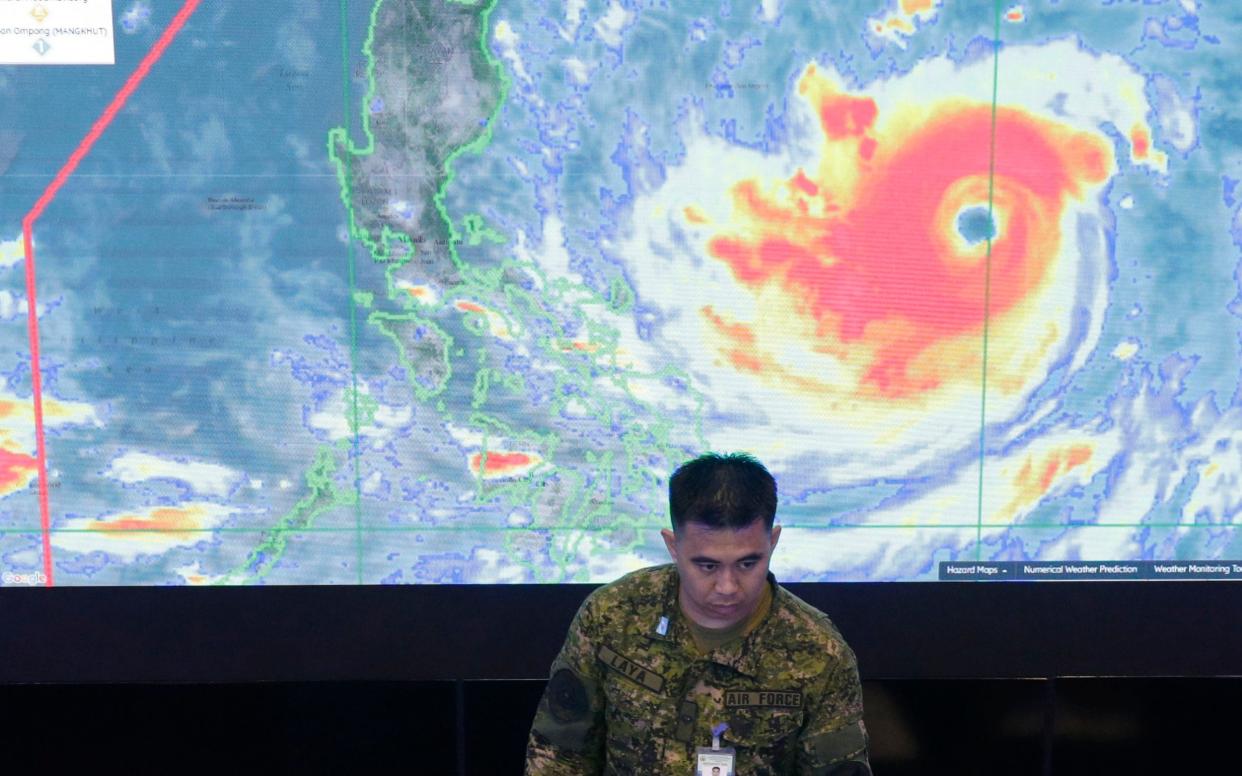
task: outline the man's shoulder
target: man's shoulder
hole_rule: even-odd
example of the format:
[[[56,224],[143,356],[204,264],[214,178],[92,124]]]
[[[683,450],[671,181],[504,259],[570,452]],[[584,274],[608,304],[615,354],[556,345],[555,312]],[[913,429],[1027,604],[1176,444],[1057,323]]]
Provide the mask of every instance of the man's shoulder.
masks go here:
[[[632,571],[619,579],[596,589],[582,603],[575,626],[580,634],[591,637],[616,636],[643,631],[654,626],[649,624],[657,622],[667,606],[669,586],[676,582],[677,568],[670,564]]]
[[[778,627],[765,629],[770,643],[781,642],[790,647],[792,652],[844,658],[853,661],[855,657],[842,635],[825,613],[778,585],[771,616]]]
[[[633,571],[593,591],[586,601],[596,610],[619,606],[633,607],[647,605],[662,607],[665,603],[670,585],[674,582],[676,574],[675,566],[671,564],[662,564]]]

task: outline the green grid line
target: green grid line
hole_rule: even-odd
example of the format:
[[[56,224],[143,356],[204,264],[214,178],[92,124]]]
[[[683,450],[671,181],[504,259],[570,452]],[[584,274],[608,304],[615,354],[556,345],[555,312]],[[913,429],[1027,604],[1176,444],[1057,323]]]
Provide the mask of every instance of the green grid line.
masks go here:
[[[358,330],[356,294],[357,289],[356,272],[355,241],[351,235],[347,242],[349,287],[350,349],[352,429],[353,433],[352,448],[355,496],[354,500],[356,545],[356,567],[358,585],[363,583],[363,565],[360,433],[357,366],[358,358]],[[348,29],[347,0],[340,0],[339,9],[341,36],[343,105],[343,128],[347,138],[352,124],[352,98],[349,67],[350,57]],[[353,208],[352,185],[352,153],[346,152],[344,162],[345,168],[342,185],[347,198],[349,208]]]
[[[491,525],[469,526],[364,526],[337,526],[293,528],[285,527],[232,527],[181,529],[120,529],[52,528],[50,534],[199,534],[207,536],[225,534],[339,534],[365,532],[374,533],[505,533],[556,532],[613,533],[615,528],[594,528],[578,526],[501,526]],[[984,524],[984,528],[1004,528],[1009,531],[1044,530],[1070,530],[1099,528],[1122,529],[1146,528],[1216,530],[1234,530],[1242,528],[1241,524],[1096,522],[1092,523],[1043,523],[1015,525]],[[845,530],[851,529],[920,531],[930,529],[970,529],[979,527],[977,522],[960,523],[884,524],[814,524],[780,523],[784,529]],[[42,535],[41,528],[0,528],[0,538],[10,535]],[[637,530],[654,531],[667,527],[667,523],[655,523],[648,525],[632,525]]]
[[[980,402],[979,454],[975,557],[977,562],[982,559],[983,503],[984,474],[986,455],[986,415],[990,296],[993,238],[995,231],[994,194],[996,147],[996,123],[998,96],[1001,13],[1001,0],[994,0],[993,61],[988,174],[988,213],[990,228],[986,239],[983,315],[982,356]]]

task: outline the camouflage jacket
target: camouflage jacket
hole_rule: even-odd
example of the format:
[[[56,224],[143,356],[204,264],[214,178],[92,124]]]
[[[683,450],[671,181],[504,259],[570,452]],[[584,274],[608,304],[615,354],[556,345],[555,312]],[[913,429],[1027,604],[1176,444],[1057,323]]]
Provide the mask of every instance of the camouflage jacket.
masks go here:
[[[667,565],[634,572],[594,592],[581,606],[555,662],[529,737],[526,762],[527,776],[610,774],[692,776],[697,747],[710,745],[712,725],[728,723],[722,744],[737,749],[736,775],[865,776],[870,774],[860,686],[854,655],[826,616],[780,587],[769,574],[775,595],[769,615],[748,635],[705,656],[698,655],[677,602],[679,578],[674,566]]]

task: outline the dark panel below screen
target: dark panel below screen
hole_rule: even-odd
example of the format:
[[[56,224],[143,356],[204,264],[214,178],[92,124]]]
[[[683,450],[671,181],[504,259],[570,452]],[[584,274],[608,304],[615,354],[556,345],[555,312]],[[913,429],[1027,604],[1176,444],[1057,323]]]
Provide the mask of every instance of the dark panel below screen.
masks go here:
[[[580,602],[594,587],[588,585],[508,586],[286,587],[242,588],[69,588],[0,590],[0,682],[207,682],[375,680],[542,679]],[[790,589],[829,614],[856,651],[864,678],[992,678],[1078,675],[1181,676],[1242,675],[1242,584],[1226,582],[1130,583],[1063,583],[953,583],[793,584]]]
[[[259,683],[243,685],[0,686],[0,740],[6,744],[4,773],[75,773],[99,770],[101,763],[127,774],[209,773],[264,774],[338,774],[368,772],[394,772],[449,775],[457,772],[455,759],[454,688],[451,683]],[[384,763],[380,770],[368,770],[366,763]]]
[[[100,763],[123,763],[125,773],[202,773],[331,774],[361,772],[441,774],[520,774],[531,719],[544,681],[481,681],[477,682],[339,682],[203,685],[0,686],[0,738],[5,744],[5,773],[66,773],[97,769]],[[1237,712],[1242,679],[1100,679],[1042,680],[888,680],[863,682],[874,771],[885,776],[985,776],[1234,773]]]

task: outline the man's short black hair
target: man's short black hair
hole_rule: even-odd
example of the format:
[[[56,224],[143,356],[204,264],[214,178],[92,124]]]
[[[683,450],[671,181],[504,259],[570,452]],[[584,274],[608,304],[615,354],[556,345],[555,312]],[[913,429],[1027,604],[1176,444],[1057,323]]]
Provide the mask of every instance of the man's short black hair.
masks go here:
[[[763,519],[766,530],[771,531],[777,508],[777,489],[775,479],[758,460],[746,453],[719,454],[709,453],[682,464],[672,475],[669,482],[669,506],[673,529],[679,532],[687,522],[697,522],[712,528],[743,529],[758,519]]]

